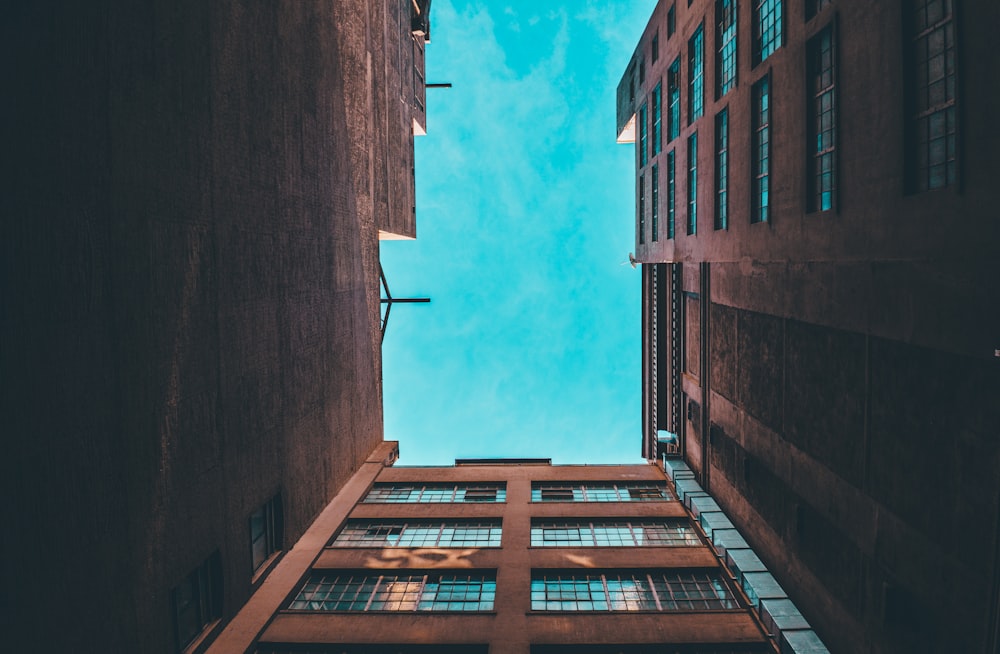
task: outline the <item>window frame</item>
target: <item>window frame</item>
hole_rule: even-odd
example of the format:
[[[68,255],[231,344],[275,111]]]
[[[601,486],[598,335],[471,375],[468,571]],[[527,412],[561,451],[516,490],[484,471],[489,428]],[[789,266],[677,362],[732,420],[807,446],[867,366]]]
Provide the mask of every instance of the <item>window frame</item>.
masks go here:
[[[376,482],[369,490],[361,504],[397,504],[506,503],[506,482],[475,482],[447,484],[442,483],[400,482]],[[494,499],[492,502],[478,498],[469,502],[466,498],[469,491],[484,493],[492,491]]]
[[[961,133],[960,86],[959,7],[955,0],[942,0],[942,6],[948,9],[940,18],[921,27],[916,20],[916,11],[918,3],[927,12],[927,0],[908,0],[903,3],[905,82],[907,144],[904,165],[905,186],[907,194],[915,194],[951,188],[960,189],[962,177],[961,162]],[[944,45],[937,55],[942,57],[942,75],[939,80],[931,81],[928,73],[923,79],[920,75],[921,68],[918,50],[923,46],[928,55],[925,61],[927,71],[933,58],[929,45],[931,36],[938,31],[942,32],[941,39]],[[932,88],[935,82],[941,82],[943,99],[935,104],[931,99]],[[943,159],[932,160],[935,140],[942,142]],[[944,171],[943,182],[933,184],[933,169],[941,166]],[[935,118],[943,124],[943,136],[935,138],[932,131]],[[952,70],[949,75],[949,53]]]
[[[562,481],[532,481],[531,502],[552,502],[561,501],[582,503],[671,501],[675,499],[666,484],[650,481],[588,481],[584,482]],[[634,488],[644,488],[655,489],[658,493],[657,497],[635,499],[628,491]],[[551,495],[559,494],[559,499],[545,497],[546,494]]]
[[[637,224],[637,228],[638,244],[645,244],[645,174],[643,173],[638,176],[638,206],[637,213],[638,217]]]
[[[697,235],[698,203],[698,133],[695,129],[689,135],[687,140],[688,162],[687,193],[687,235],[692,236]]]
[[[738,86],[738,0],[716,0],[715,6],[716,16],[716,68],[715,100],[719,100]],[[724,29],[724,13],[727,6],[731,8],[731,21],[728,29]],[[731,79],[725,84],[725,71],[731,69],[732,73]],[[731,66],[726,64],[731,60]],[[731,38],[726,38],[729,33]],[[727,47],[731,45],[731,50]]]
[[[676,195],[676,148],[672,148],[667,154],[668,195],[667,206],[667,239],[674,239],[675,235],[676,207],[675,209]]]
[[[705,79],[704,70],[704,53],[705,49],[704,22],[701,22],[688,41],[688,73],[689,77],[688,86],[688,122],[689,126],[704,115],[704,83]]]
[[[658,164],[654,163],[651,168],[651,242],[658,242],[658,232],[659,226],[658,222],[659,188],[659,168]]]
[[[757,66],[765,61],[784,45],[785,33],[785,13],[782,0],[753,0],[752,20],[752,39],[753,67]],[[761,14],[761,9],[766,5],[771,5],[771,13],[777,13],[774,23],[775,37],[766,42],[768,48],[766,52],[764,38],[766,34],[762,20],[767,14]]]
[[[639,131],[639,141],[638,145],[639,153],[639,169],[644,168],[648,162],[648,153],[647,149],[648,141],[647,110],[647,105],[645,102],[639,109],[638,113]]]
[[[715,201],[714,224],[715,230],[728,230],[729,189],[729,131],[728,106],[724,106],[716,115],[715,120]]]
[[[770,70],[753,85],[751,92],[751,205],[750,220],[751,224],[770,223],[771,219],[770,185],[771,163],[773,156],[771,143],[773,104],[770,85]],[[766,89],[767,109],[762,108],[762,89]],[[763,145],[767,145],[767,156],[762,158],[761,153]],[[761,116],[766,110],[766,123]],[[767,139],[766,143],[762,139],[762,135]]]
[[[427,572],[398,570],[401,574],[384,574],[389,571],[365,570],[313,570],[283,611],[297,613],[389,613],[491,613],[495,611],[496,570],[440,571]],[[299,605],[308,604],[347,604],[347,608],[312,608]],[[478,599],[469,601],[469,589],[478,586]],[[331,599],[338,587],[345,589],[335,599]],[[450,587],[444,594],[441,587],[446,584]],[[433,599],[425,599],[429,591],[433,593]],[[396,608],[384,608],[389,603],[395,604]],[[378,603],[379,608],[371,608]]]
[[[256,576],[260,572],[265,569],[267,564],[274,556],[282,551],[283,545],[283,509],[280,491],[248,517],[250,537],[251,571],[252,576]],[[263,554],[259,558],[256,548],[258,541],[262,541],[263,547]],[[259,534],[255,534],[255,519],[260,521],[262,529]]]
[[[662,149],[662,82],[658,82],[651,94],[652,114],[651,118],[652,122],[651,135],[652,139],[651,148],[651,158],[660,153]]]
[[[326,549],[439,548],[472,548],[485,549],[501,547],[502,535],[501,520],[496,518],[472,519],[370,519],[349,519],[327,545]]]
[[[192,648],[220,623],[223,612],[223,598],[224,594],[221,555],[217,549],[170,591],[170,599],[174,640],[176,652],[185,652]],[[195,627],[182,633],[183,614],[189,608],[194,611],[194,621],[189,623]],[[181,607],[181,594],[187,586],[190,590],[190,599]]]
[[[667,74],[668,88],[668,110],[667,114],[668,128],[668,136],[667,141],[669,142],[679,138],[682,125],[681,104],[681,73],[680,68],[681,58],[679,54],[668,68]]]
[[[553,613],[716,612],[743,610],[739,594],[734,591],[729,582],[718,569],[678,569],[618,570],[585,569],[570,570],[532,569],[530,588],[531,613]],[[673,585],[680,585],[681,593],[673,593]],[[689,597],[696,593],[703,597]],[[701,602],[705,606],[694,606]]]
[[[838,55],[836,21],[831,21],[811,37],[806,44],[806,77],[807,81],[806,96],[807,159],[806,172],[806,213],[823,213],[837,210],[838,204],[837,200],[839,181],[838,167],[839,107],[837,88],[838,82]],[[820,150],[816,149],[822,126],[822,111],[819,105],[826,94],[829,94],[830,137],[827,146]],[[825,36],[829,37],[830,55],[829,84],[818,89],[817,74],[822,74],[821,61],[822,54],[821,39]],[[829,193],[829,206],[823,206],[822,196],[823,190],[819,178],[823,175],[823,158],[829,161],[830,186]]]
[[[614,547],[704,547],[704,542],[690,521],[684,518],[633,517],[629,518],[534,518],[531,523],[530,547],[586,547],[591,548]],[[546,530],[576,532],[577,538],[550,538]],[[618,538],[606,534],[600,530],[616,530]],[[621,543],[612,543],[616,539]]]

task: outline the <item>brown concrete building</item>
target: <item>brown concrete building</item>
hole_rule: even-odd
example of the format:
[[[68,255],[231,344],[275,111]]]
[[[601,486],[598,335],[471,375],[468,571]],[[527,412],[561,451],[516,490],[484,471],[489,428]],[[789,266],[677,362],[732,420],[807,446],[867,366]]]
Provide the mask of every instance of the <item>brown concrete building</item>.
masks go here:
[[[643,454],[676,449],[782,583],[833,652],[849,654],[904,652],[994,652],[1000,644],[1000,253],[995,188],[1000,138],[991,124],[1000,95],[1000,55],[993,43],[998,4],[944,0],[843,1],[729,0],[660,1],[618,88],[618,140],[636,143],[636,254],[643,267]]]
[[[5,8],[0,24],[4,97],[0,214],[0,364],[2,369],[3,501],[2,594],[6,623],[4,651],[192,652],[209,642],[383,439],[378,289],[380,236],[415,236],[412,135],[424,129],[423,55],[429,2],[172,0],[141,3],[99,0],[92,2],[19,2]]]
[[[586,466],[551,466],[547,460],[508,460],[457,461],[454,467],[390,467],[396,458],[395,443],[386,443],[373,455],[276,569],[209,652],[423,652],[427,651],[486,652],[493,654],[564,652],[773,652],[744,592],[723,566],[702,525],[678,499],[658,465]]]

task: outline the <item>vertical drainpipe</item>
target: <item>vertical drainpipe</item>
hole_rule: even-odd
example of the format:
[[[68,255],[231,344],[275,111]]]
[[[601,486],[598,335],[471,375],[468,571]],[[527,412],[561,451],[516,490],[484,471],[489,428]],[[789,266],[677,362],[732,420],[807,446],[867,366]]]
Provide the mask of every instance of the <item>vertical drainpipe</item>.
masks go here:
[[[710,351],[709,340],[710,328],[709,321],[711,300],[710,295],[710,262],[700,262],[699,291],[701,299],[699,303],[700,313],[700,376],[702,396],[701,408],[702,486],[706,492],[710,492],[710,424],[709,420],[710,414],[709,408],[710,402]]]
[[[681,263],[672,263],[670,270],[671,334],[671,351],[670,355],[671,375],[671,386],[670,390],[671,402],[671,427],[677,438],[681,457],[685,458],[687,454],[682,402],[681,379],[681,371],[683,352],[683,327],[684,321],[682,305],[681,280],[682,276]]]
[[[642,441],[642,456],[647,459],[655,457],[655,447],[651,455],[651,440],[655,440],[655,436],[651,431],[650,418],[650,406],[655,400],[651,395],[650,370],[650,359],[652,348],[656,346],[651,343],[650,327],[649,272],[646,264],[641,264],[641,340],[642,354],[641,367],[642,387],[641,391]]]

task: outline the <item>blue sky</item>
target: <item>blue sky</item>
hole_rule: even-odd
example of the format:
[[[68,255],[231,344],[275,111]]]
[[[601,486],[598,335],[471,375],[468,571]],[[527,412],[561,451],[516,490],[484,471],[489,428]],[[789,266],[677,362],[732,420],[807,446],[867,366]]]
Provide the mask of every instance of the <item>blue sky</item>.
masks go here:
[[[383,348],[385,438],[399,441],[402,465],[449,464],[462,457],[551,457],[554,463],[611,463],[640,461],[641,428],[640,275],[624,262],[633,248],[634,148],[615,143],[615,89],[656,0],[479,2],[433,0],[432,41],[427,47],[426,81],[453,83],[454,88],[427,90],[427,136],[416,138],[417,241],[381,242],[381,259],[393,296],[430,296],[431,304],[394,306]]]

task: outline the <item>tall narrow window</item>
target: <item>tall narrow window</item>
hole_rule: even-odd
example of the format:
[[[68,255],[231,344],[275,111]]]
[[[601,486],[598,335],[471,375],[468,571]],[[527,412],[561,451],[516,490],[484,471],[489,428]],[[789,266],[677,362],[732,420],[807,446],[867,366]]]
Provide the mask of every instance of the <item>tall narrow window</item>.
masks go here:
[[[673,239],[675,234],[675,151],[671,150],[667,155],[667,239]]]
[[[651,60],[653,63],[657,62],[659,54],[659,45],[658,32],[655,32],[652,38],[651,45]]]
[[[222,573],[221,556],[219,552],[215,552],[192,572],[178,585],[171,590],[171,600],[177,652],[183,650],[197,638],[222,615]]]
[[[715,124],[716,148],[716,182],[716,199],[714,225],[716,230],[728,228],[728,112],[725,108],[717,114]]]
[[[736,86],[737,80],[737,4],[736,0],[716,0],[716,16],[717,30],[716,41],[717,45],[716,68],[716,97],[720,98]]]
[[[808,210],[812,212],[832,209],[836,185],[836,169],[835,152],[836,144],[835,45],[832,25],[825,28],[809,41],[807,48],[807,70],[810,97],[808,106],[809,152],[811,167],[808,180]]]
[[[693,235],[697,233],[697,132],[693,132],[688,138],[688,220],[687,231],[689,235]]]
[[[638,243],[642,245],[645,241],[645,192],[644,175],[640,175],[639,178],[638,205]]]
[[[756,223],[769,221],[769,197],[770,145],[769,141],[770,123],[769,98],[769,76],[766,75],[755,84],[753,90],[753,149],[751,158],[753,170],[752,188],[753,196],[751,222]]]
[[[676,27],[675,6],[671,5],[667,12],[667,30],[668,38],[674,34]]]
[[[689,94],[688,98],[689,124],[692,124],[703,115],[703,105],[704,101],[703,94],[704,68],[703,64],[704,50],[703,26],[699,26],[689,41],[688,46],[689,68]]]
[[[765,60],[782,45],[782,0],[754,0],[753,41],[754,63],[757,64]]]
[[[904,4],[911,12],[913,65],[911,73],[910,110],[911,129],[915,151],[911,157],[910,186],[914,191],[924,191],[943,187],[956,183],[958,174],[957,161],[956,59],[953,0],[912,0]]]
[[[662,147],[661,128],[662,100],[661,84],[658,83],[653,91],[652,96],[652,155],[654,156],[660,152]]]
[[[654,164],[652,167],[651,186],[651,240],[655,242],[658,240],[658,205],[659,207],[658,188],[659,184],[658,165]]]
[[[680,126],[680,58],[678,57],[671,65],[668,71],[668,141],[675,139],[679,136]]]
[[[250,538],[252,558],[252,569],[255,573],[272,555],[281,549],[283,528],[282,519],[282,506],[280,493],[267,502],[250,516],[249,521]]]
[[[639,142],[640,156],[640,167],[644,167],[647,163],[648,152],[647,147],[648,143],[647,130],[647,112],[646,105],[644,105],[640,108],[638,117],[640,134]]]

